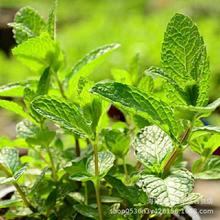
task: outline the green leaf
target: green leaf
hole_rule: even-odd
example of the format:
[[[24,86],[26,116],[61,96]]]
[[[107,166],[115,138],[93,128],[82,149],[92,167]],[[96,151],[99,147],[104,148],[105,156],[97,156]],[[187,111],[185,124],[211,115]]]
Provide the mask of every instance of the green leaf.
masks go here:
[[[218,156],[212,156],[204,163],[204,161],[201,162],[203,163],[199,163],[200,169],[202,166],[202,170],[201,168],[200,172],[195,172],[194,174],[195,178],[200,179],[220,179],[220,157]]]
[[[218,99],[204,107],[194,106],[190,105],[188,106],[184,106],[182,105],[175,107],[180,110],[189,113],[187,114],[192,113],[196,114],[198,118],[201,117],[199,118],[203,117],[207,117],[213,112],[220,106],[220,98],[218,98]]]
[[[190,18],[181,14],[176,14],[171,20],[168,25],[165,33],[161,56],[162,67],[164,70],[165,75],[174,81],[185,90],[185,91],[191,99],[189,104],[194,105],[202,106],[206,104],[208,99],[209,76],[210,74],[209,68],[209,64],[207,60],[206,51],[203,40],[199,33],[197,26],[194,24]]]
[[[73,132],[79,135],[84,136],[89,136],[89,137],[93,136],[93,135],[90,124],[86,121],[81,110],[80,111],[79,107],[74,104],[69,102],[65,102],[48,96],[40,96],[33,100],[32,104],[31,104],[33,109],[43,117],[53,121],[57,124],[71,132]]]
[[[214,126],[208,125],[210,126],[195,127],[192,129],[192,132],[199,132],[202,131],[200,132],[211,133],[220,133],[220,127],[216,126]]]
[[[60,68],[63,63],[64,57],[62,52],[61,51],[57,42],[53,41],[49,35],[45,33],[44,33],[39,36],[34,38],[32,38],[19,45],[12,50],[14,56],[24,64],[30,68],[32,70],[38,72],[42,72],[46,67],[50,66],[53,71],[55,72]]]
[[[56,14],[57,4],[57,0],[54,0],[54,5],[50,12],[47,24],[48,33],[49,33],[52,39],[55,39],[56,37]]]
[[[14,140],[7,138],[9,137],[5,137],[1,136],[0,139],[0,148],[2,148],[6,146],[9,147],[28,147],[28,146],[24,139],[20,138],[12,139]]]
[[[98,98],[95,97],[91,102],[92,103],[87,103],[83,108],[83,112],[85,117],[86,117],[87,120],[91,122],[91,127],[94,133],[95,131],[96,133],[96,129],[99,122],[100,116],[101,118],[102,110],[102,101]]]
[[[8,208],[13,207],[18,207],[21,203],[22,205],[22,200],[20,199],[11,199],[9,200],[1,200],[0,203],[0,209]]]
[[[175,103],[172,98],[171,100],[172,104],[177,105],[175,104],[181,103],[179,104],[184,104],[188,102],[188,97],[184,90],[180,87],[179,86],[176,81],[175,81],[166,74],[163,69],[162,69],[155,67],[151,67],[145,71],[145,74],[154,77],[159,77],[167,81],[168,85],[167,86],[168,92],[167,96],[171,97],[175,99]]]
[[[122,107],[126,107],[131,110],[135,113],[147,118],[153,123],[164,128],[164,130],[169,131],[175,134],[178,130],[176,122],[174,118],[173,112],[169,105],[160,100],[158,100],[147,94],[139,90],[134,87],[119,83],[115,82],[102,82],[96,84],[91,90],[91,92],[99,95],[111,101],[115,104]]]
[[[46,147],[50,145],[54,138],[56,133],[52,131],[49,131],[47,128],[41,129],[39,127],[27,120],[23,120],[16,125],[16,130],[17,136],[25,139],[29,144],[40,145],[44,147]]]
[[[87,218],[98,219],[98,214],[97,209],[90,206],[83,205],[77,204],[78,205],[74,205],[74,209],[79,213],[84,216],[89,217]]]
[[[0,165],[4,166],[11,174],[15,174],[14,173],[19,170],[21,164],[20,163],[19,157],[18,150],[14,148],[3,148],[1,149],[0,150]]]
[[[98,152],[98,159],[99,175],[100,177],[104,177],[112,167],[113,167],[115,158],[114,154],[113,154],[109,151],[100,151],[102,152]],[[92,156],[88,159],[87,164],[87,172],[93,176],[95,176],[95,161],[94,156]]]
[[[23,96],[23,93],[26,86],[31,86],[35,85],[37,81],[35,80],[27,80],[23,81],[14,83],[12,83],[0,86],[0,96],[6,96],[15,97],[19,97]]]
[[[44,70],[43,74],[42,74],[38,84],[37,90],[37,94],[39,95],[43,95],[48,94],[48,93],[50,86],[51,75],[50,71],[50,67],[48,67]]]
[[[145,193],[136,186],[127,186],[122,183],[122,181],[112,176],[107,175],[105,178],[112,186],[118,193],[120,197],[126,200],[132,204],[136,204],[140,203],[145,204],[147,203],[148,199]]]
[[[184,169],[180,170],[176,170],[172,172],[169,176],[163,179],[154,175],[144,175],[143,173],[137,183],[138,186],[147,194],[150,199],[153,199],[154,203],[165,207],[169,207],[171,208],[177,206],[181,206],[182,202],[186,200],[191,193],[193,189],[194,185],[194,179],[192,174],[188,171]]]
[[[68,89],[71,90],[72,90],[76,84],[77,84],[80,77],[84,76],[84,77],[91,73],[96,66],[112,51],[116,49],[121,45],[118,44],[108,44],[110,45],[105,45],[92,51],[86,55],[80,60],[76,63],[71,72],[71,73],[68,74],[65,79],[65,86],[70,88]]]
[[[27,119],[31,121],[36,123],[29,114],[25,112],[21,106],[16,103],[12,101],[2,100],[0,100],[0,107],[1,107],[5,109],[15,113],[22,117]]]
[[[12,177],[0,177],[0,185],[3,184],[7,184],[12,183],[16,180]]]
[[[166,156],[170,155],[174,148],[171,138],[162,130],[158,127],[153,125],[154,126],[148,126],[142,129],[141,131],[135,139],[133,145],[136,154],[137,160],[138,160],[142,163],[148,168],[157,172],[161,172],[163,169],[163,162],[166,158]]]
[[[23,7],[25,8],[21,8],[16,14],[14,20],[14,22],[9,24],[9,25],[13,27],[13,31],[16,42],[19,44],[29,39],[30,38],[38,36],[44,31],[46,30],[46,24],[43,19],[36,10],[30,7]]]
[[[105,129],[102,131],[103,137],[104,135],[105,142],[109,150],[114,154],[120,157],[122,157],[127,154],[128,151],[130,146],[130,139],[129,135],[126,134],[123,130],[117,129]]]
[[[113,77],[114,81],[130,85],[132,85],[132,78],[130,74],[130,73],[125,70],[121,69],[113,69],[111,70],[111,74]]]

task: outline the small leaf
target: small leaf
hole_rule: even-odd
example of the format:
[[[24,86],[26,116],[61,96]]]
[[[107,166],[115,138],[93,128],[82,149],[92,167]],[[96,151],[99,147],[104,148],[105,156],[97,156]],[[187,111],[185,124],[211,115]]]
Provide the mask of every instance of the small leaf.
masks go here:
[[[153,123],[155,123],[159,126],[162,126],[165,130],[170,131],[175,134],[178,131],[176,121],[174,118],[173,112],[169,105],[159,100],[158,100],[151,96],[133,87],[123,84],[115,82],[102,82],[96,84],[91,90],[91,92],[99,95],[104,97],[111,101],[115,104],[124,107],[126,107],[136,113],[148,119]]]
[[[37,81],[35,80],[26,80],[24,81],[13,83],[8,84],[0,86],[0,95],[2,96],[19,97],[23,96],[23,93],[26,86],[31,86],[35,85]]]
[[[42,72],[46,67],[50,66],[53,71],[57,72],[60,67],[62,66],[64,58],[63,54],[60,49],[58,43],[52,40],[50,36],[46,33],[44,33],[40,35],[40,36],[29,39],[16,47],[12,50],[14,56],[20,61],[32,70],[38,72]]]
[[[136,204],[140,203],[145,204],[147,203],[148,199],[145,193],[141,190],[139,190],[137,186],[127,186],[122,183],[122,181],[112,176],[107,175],[105,178],[112,186],[118,193],[121,198],[126,200],[132,204]]]
[[[48,33],[49,33],[52,39],[55,39],[56,37],[56,14],[57,4],[57,0],[54,0],[54,5],[50,12],[47,24]]]
[[[13,174],[18,170],[21,164],[20,165],[19,155],[17,149],[13,148],[4,148],[0,149],[0,164],[4,166],[7,170]]]
[[[25,7],[23,8],[22,8],[17,12],[15,16],[14,23],[10,23],[9,25],[13,27],[13,31],[16,42],[19,44],[29,39],[29,38],[39,36],[40,34],[41,33],[46,30],[46,24],[43,19],[36,10],[30,7]]]
[[[13,207],[17,207],[21,205],[23,203],[21,199],[12,199],[8,200],[1,200],[0,203],[0,209],[8,208]]]
[[[48,93],[50,86],[50,82],[51,76],[50,71],[50,67],[49,67],[47,68],[46,68],[41,76],[41,77],[39,81],[37,89],[37,94],[40,95],[44,95]]]
[[[220,98],[218,99],[204,107],[194,106],[177,106],[177,109],[180,109],[182,111],[195,113],[197,116],[198,117],[207,117],[213,112],[220,106]]]
[[[98,159],[99,175],[100,177],[104,177],[112,167],[113,167],[115,158],[114,154],[113,154],[109,151],[100,151],[102,152],[98,152]],[[95,176],[95,161],[94,156],[92,156],[88,159],[87,164],[87,169],[88,173],[94,176]]]
[[[170,155],[174,148],[171,138],[162,130],[159,127],[155,126],[148,126],[144,128],[143,128],[134,141],[133,145],[135,150],[136,156],[139,161],[152,170],[157,170],[155,171],[161,172],[163,167],[162,166],[165,159],[167,155]]]
[[[70,131],[82,136],[92,136],[93,134],[91,130],[90,124],[88,124],[84,117],[82,112],[79,108],[79,107],[72,103],[65,102],[48,96],[38,96],[32,103],[32,108],[38,113],[42,116],[48,119],[53,121],[62,127]]]
[[[125,132],[118,129],[105,129],[102,131],[105,141],[105,142],[109,150],[114,154],[120,157],[122,157],[127,154],[128,151],[130,146],[130,137]]]
[[[154,175],[141,175],[139,181],[138,179],[137,185],[144,191],[145,191],[149,198],[154,200],[155,204],[171,208],[177,206],[181,206],[181,204],[191,193],[193,189],[194,185],[194,180],[193,176],[190,172],[185,169],[181,169],[183,170],[176,170],[172,172],[169,176],[164,179],[161,178]]]
[[[21,138],[17,138],[13,140],[8,138],[9,137],[2,137],[4,136],[0,137],[0,148],[2,148],[6,146],[9,147],[25,147],[27,148],[28,146],[24,139]]]
[[[220,157],[218,156],[211,156],[204,164],[204,160],[201,164],[200,162],[200,169],[202,166],[202,170],[199,172],[194,173],[195,178],[198,179],[220,179]]]
[[[97,209],[94,208],[90,206],[83,205],[77,204],[78,205],[74,205],[74,209],[82,215],[87,217],[90,218],[94,219],[98,219],[98,214]]]
[[[22,117],[27,119],[35,123],[36,123],[29,114],[25,112],[21,106],[16,103],[12,101],[2,100],[0,100],[0,107],[4,108],[5,109],[15,113]]]
[[[110,52],[116,49],[121,45],[118,44],[108,44],[110,45],[105,45],[92,51],[76,63],[71,72],[71,73],[68,74],[65,79],[65,86],[70,88],[68,89],[71,90],[73,89],[75,84],[77,84],[80,77],[84,76],[84,77],[88,75]]]
[[[3,184],[7,184],[12,183],[16,180],[12,177],[0,177],[0,185]]]

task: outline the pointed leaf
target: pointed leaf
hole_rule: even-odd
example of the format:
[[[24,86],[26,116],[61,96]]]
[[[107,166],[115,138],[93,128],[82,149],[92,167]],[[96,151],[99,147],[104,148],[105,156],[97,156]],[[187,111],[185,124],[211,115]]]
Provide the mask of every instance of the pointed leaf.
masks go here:
[[[50,85],[51,74],[50,71],[50,67],[48,67],[44,70],[43,74],[42,74],[38,84],[37,90],[37,94],[40,95],[44,95],[48,93]]]
[[[203,164],[203,166],[202,170],[198,173],[194,173],[195,178],[200,179],[220,179],[220,157],[218,156],[211,156],[204,165],[204,161],[201,165],[200,163],[200,168]]]
[[[166,131],[170,131],[175,134],[178,129],[176,122],[174,118],[173,112],[169,105],[161,101],[156,99],[149,95],[139,90],[134,87],[119,83],[115,82],[102,82],[96,84],[91,90],[91,92],[102,96],[113,102],[113,103],[123,107],[126,107],[136,113],[149,119],[152,123],[156,123],[158,126],[162,126]]]
[[[80,60],[76,63],[71,72],[66,77],[65,82],[65,86],[68,87],[69,85],[69,90],[73,90],[71,89],[74,88],[74,85],[77,84],[80,77],[84,76],[84,77],[88,75],[110,52],[116,49],[121,45],[118,44],[108,44],[110,45],[105,45],[92,51],[86,55]]]
[[[75,104],[66,102],[47,96],[38,96],[32,103],[32,108],[38,113],[42,116],[48,119],[53,121],[62,127],[70,131],[82,136],[92,136],[93,134],[91,130],[90,124],[88,124],[83,115],[80,109]]]
[[[155,204],[171,208],[176,206],[180,206],[183,201],[190,195],[193,189],[194,184],[194,180],[193,176],[190,172],[185,169],[181,169],[183,170],[177,170],[172,172],[169,176],[164,179],[161,178],[153,175],[141,175],[139,180],[138,180],[137,184],[142,190],[146,192],[149,198],[154,200]]]
[[[206,51],[203,40],[198,31],[197,27],[190,18],[181,14],[176,14],[171,20],[168,25],[165,33],[163,45],[161,58],[162,66],[165,72],[166,76],[172,79],[188,93],[192,98],[190,104],[195,105],[202,106],[207,103],[207,97],[209,83],[208,82],[210,73],[209,68],[209,64],[207,60]]]
[[[36,123],[29,114],[25,112],[21,106],[16,103],[12,101],[2,100],[0,100],[0,107],[4,108],[5,109],[13,112],[24,118],[25,118],[31,121]]]
[[[27,80],[23,81],[14,83],[10,83],[5,85],[0,86],[0,96],[6,96],[15,97],[19,97],[23,96],[23,93],[26,86],[31,86],[35,85],[37,81],[35,80]]]

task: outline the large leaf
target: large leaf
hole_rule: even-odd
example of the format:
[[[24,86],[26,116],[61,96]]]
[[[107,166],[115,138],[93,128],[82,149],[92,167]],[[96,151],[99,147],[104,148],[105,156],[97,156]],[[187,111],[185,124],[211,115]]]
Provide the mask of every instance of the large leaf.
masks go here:
[[[66,129],[79,135],[86,136],[91,136],[93,135],[90,124],[88,124],[83,115],[83,114],[79,108],[79,107],[72,103],[65,102],[48,96],[38,96],[32,103],[32,108],[38,113],[42,116],[48,119],[53,121],[62,127]]]
[[[144,128],[143,128],[134,141],[133,145],[134,147],[137,159],[138,160],[146,166],[151,169],[161,172],[162,170],[163,161],[165,160],[166,156],[170,155],[174,148],[171,138],[162,130],[159,127],[155,126],[148,126]]]
[[[202,166],[202,170],[201,168],[200,172],[195,172],[194,174],[195,178],[200,179],[220,179],[220,157],[218,156],[212,156],[204,163],[204,161],[201,161],[201,163],[199,163],[200,169]]]
[[[124,107],[126,107],[134,112],[143,116],[149,119],[152,123],[156,123],[158,126],[162,126],[166,131],[171,131],[171,133],[176,133],[178,129],[177,130],[177,125],[173,115],[173,112],[169,105],[161,101],[156,99],[149,95],[139,90],[134,87],[123,84],[116,82],[102,82],[96,84],[91,90],[91,92],[102,96],[113,102],[115,104]]]
[[[191,198],[191,194],[193,189],[194,183],[194,179],[192,174],[188,171],[184,169],[185,170],[177,170],[172,172],[169,176],[164,179],[154,175],[141,175],[139,180],[138,180],[137,184],[142,190],[146,192],[149,198],[154,200],[155,204],[160,205],[166,207],[170,207],[181,206],[182,202],[184,202],[183,206],[184,206],[189,195]],[[188,204],[191,204],[191,201],[189,199]],[[199,198],[199,196],[197,196],[197,201]]]
[[[16,14],[14,19],[14,23],[13,23],[8,24],[13,27],[13,31],[16,42],[19,44],[29,39],[29,38],[39,36],[41,32],[45,31],[46,29],[46,24],[43,19],[36,10],[30,7],[23,7],[25,8],[21,8]]]
[[[120,196],[122,198],[133,204],[131,205],[140,203],[145,204],[147,203],[148,199],[145,193],[141,190],[136,187],[138,186],[127,186],[122,183],[122,181],[112,176],[107,175],[105,178],[112,186],[118,193]]]
[[[113,167],[115,158],[114,154],[113,154],[109,151],[100,151],[102,152],[98,152],[98,158],[99,176],[101,177],[105,176],[112,167]],[[94,156],[92,156],[88,159],[87,164],[87,170],[90,175],[95,176],[95,160]]]
[[[88,75],[110,52],[116,49],[121,45],[117,44],[108,44],[110,45],[105,45],[92,51],[86,55],[80,60],[76,63],[72,70],[66,77],[65,82],[65,86],[69,86],[69,90],[72,90],[76,84],[77,84],[80,77],[84,76],[84,77]]]
[[[19,60],[27,66],[34,71],[42,72],[46,67],[50,66],[52,70],[56,72],[59,69],[63,62],[64,57],[57,43],[58,42],[53,41],[49,35],[45,33],[44,33],[39,36],[34,38],[29,39],[21,44],[14,48],[12,52],[17,58]]]
[[[21,199],[12,199],[8,200],[1,200],[0,203],[0,209],[12,207],[17,207],[23,203]]]
[[[0,107],[4,108],[5,109],[13,112],[24,118],[25,118],[33,122],[35,122],[29,114],[25,112],[21,106],[16,103],[12,101],[2,100],[0,100]]]
[[[206,51],[203,40],[198,31],[197,27],[190,18],[181,14],[176,14],[171,20],[168,25],[165,33],[163,45],[161,58],[162,66],[165,71],[165,75],[174,81],[185,90],[188,95],[191,99],[189,104],[201,106],[205,105],[207,103],[208,95],[207,97],[209,82],[209,64],[207,60]]]

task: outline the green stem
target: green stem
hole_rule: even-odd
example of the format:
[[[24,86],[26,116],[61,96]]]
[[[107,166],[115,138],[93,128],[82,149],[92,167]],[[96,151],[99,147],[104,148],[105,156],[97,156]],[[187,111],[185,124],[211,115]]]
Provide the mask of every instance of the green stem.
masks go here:
[[[125,176],[126,183],[128,180],[128,172],[126,162],[124,157],[123,160],[123,165]]]
[[[88,205],[88,189],[87,182],[85,182],[84,185],[84,192],[85,196],[84,194],[85,198],[85,202],[84,200],[85,205]]]
[[[171,155],[164,167],[164,172],[166,172],[164,173],[169,172],[170,169],[174,162],[175,162],[181,151],[182,150],[178,147],[175,147],[172,153],[171,154]],[[190,131],[191,133],[193,122],[186,130],[183,134],[180,139],[180,144],[185,143],[188,139],[190,135]]]
[[[32,212],[36,212],[36,210],[28,200],[26,197],[25,193],[23,191],[19,185],[15,182],[12,183],[21,197],[23,201],[27,208],[28,207]],[[2,165],[0,163],[0,169],[5,173],[8,178],[12,177],[11,173]]]
[[[52,153],[51,154],[50,147],[46,146],[48,147],[46,147],[48,155],[50,160],[52,172],[52,176],[55,181],[57,181],[58,177],[57,178],[56,168]]]
[[[94,151],[95,167],[95,174],[96,180],[94,181],[94,185],[96,193],[96,197],[98,210],[99,220],[103,220],[102,213],[101,201],[100,192],[100,185],[99,172],[98,157],[98,153],[97,140],[95,140],[93,144]]]
[[[64,99],[68,99],[67,98],[64,91],[63,86],[59,78],[57,73],[55,73],[55,75],[59,89],[61,94]]]

